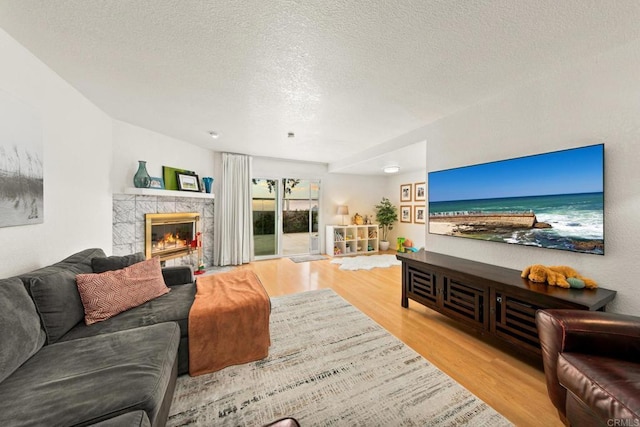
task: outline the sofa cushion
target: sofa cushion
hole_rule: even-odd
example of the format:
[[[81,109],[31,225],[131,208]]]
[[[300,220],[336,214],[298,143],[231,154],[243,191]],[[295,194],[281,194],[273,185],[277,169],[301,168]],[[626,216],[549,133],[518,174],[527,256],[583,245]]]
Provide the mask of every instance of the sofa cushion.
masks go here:
[[[171,292],[140,305],[102,322],[87,325],[83,322],[79,323],[60,340],[65,341],[119,331],[165,322],[173,321],[178,323],[183,337],[188,335],[188,317],[190,308],[194,301],[196,289],[194,283],[178,285],[171,288]]]
[[[130,266],[120,270],[110,271],[98,274],[80,274],[75,277],[85,313],[85,323],[88,325],[108,319],[122,312],[165,294],[171,290],[166,286],[163,278],[159,258],[153,258]]]
[[[173,267],[166,267],[162,268],[162,273],[164,277],[165,283],[170,287],[194,282],[193,273],[191,267],[187,266],[175,266]]]
[[[188,373],[188,318],[190,308],[194,301],[196,289],[194,283],[187,284],[173,286],[171,292],[122,313],[105,321],[93,324],[89,326],[83,322],[79,323],[64,336],[60,340],[65,341],[144,326],[169,321],[176,321],[180,327],[181,340],[178,352],[178,375]]]
[[[84,310],[77,287],[75,277],[78,272],[74,265],[56,272],[32,278],[30,286],[32,296],[46,332],[48,345],[54,343],[84,318]]]
[[[40,320],[33,302],[29,296],[22,281],[18,277],[0,280],[0,383],[12,373],[43,346],[45,341],[45,334],[41,327]]]
[[[62,426],[87,425],[109,419],[131,411],[144,410],[152,424],[156,426],[156,417],[167,394],[173,392],[171,385],[175,378],[175,366],[179,335],[178,325],[174,323],[163,323],[156,325],[49,345],[44,347],[0,384],[0,425],[21,426],[25,425]]]
[[[558,381],[564,387],[603,421],[614,419],[632,419],[640,417],[640,363],[600,356],[576,353],[561,353],[558,358]]]
[[[91,264],[91,260],[95,257],[104,257],[106,256],[102,249],[96,248],[91,248],[76,253],[54,264],[25,273],[19,275],[29,292],[30,292],[30,287],[31,279],[37,277],[41,277],[46,275],[53,274],[66,269],[73,268],[76,273],[89,273],[93,272]]]
[[[141,252],[124,256],[95,257],[91,261],[92,268],[94,273],[102,273],[108,271],[119,270],[134,264],[145,260],[145,255]]]
[[[69,256],[53,265],[59,265],[64,266],[73,265],[78,267],[84,272],[92,272],[92,262],[93,258],[100,257],[106,257],[106,256],[103,250],[99,248],[89,248],[91,249],[86,249]]]

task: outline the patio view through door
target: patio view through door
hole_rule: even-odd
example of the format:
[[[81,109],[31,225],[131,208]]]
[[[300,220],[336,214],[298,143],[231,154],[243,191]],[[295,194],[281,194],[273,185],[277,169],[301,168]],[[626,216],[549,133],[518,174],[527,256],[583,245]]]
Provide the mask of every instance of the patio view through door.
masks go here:
[[[316,254],[320,252],[318,236],[318,221],[320,181],[300,179],[286,178],[283,180],[282,209],[282,255],[287,256],[291,255]]]
[[[274,179],[257,178],[252,180],[253,187],[252,192],[254,255],[257,258],[310,254],[316,254],[320,252],[318,232],[319,194],[320,188],[319,181],[292,178]]]
[[[279,219],[278,220],[279,204],[278,196],[279,190],[279,180],[265,179],[252,179],[252,201],[254,252],[254,257],[271,257],[279,255],[279,233],[278,229]]]

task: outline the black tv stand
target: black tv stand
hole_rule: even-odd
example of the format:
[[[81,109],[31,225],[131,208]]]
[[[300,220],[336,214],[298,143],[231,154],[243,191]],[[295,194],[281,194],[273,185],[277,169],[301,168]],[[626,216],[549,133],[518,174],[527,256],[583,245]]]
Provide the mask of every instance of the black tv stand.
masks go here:
[[[601,288],[593,289],[568,289],[536,283],[520,278],[520,271],[422,250],[415,253],[399,253],[396,258],[402,262],[402,307],[408,308],[410,299],[461,322],[479,332],[495,336],[528,353],[541,354],[534,314],[538,309],[551,308],[562,308],[604,311],[607,303],[615,297],[616,291]]]

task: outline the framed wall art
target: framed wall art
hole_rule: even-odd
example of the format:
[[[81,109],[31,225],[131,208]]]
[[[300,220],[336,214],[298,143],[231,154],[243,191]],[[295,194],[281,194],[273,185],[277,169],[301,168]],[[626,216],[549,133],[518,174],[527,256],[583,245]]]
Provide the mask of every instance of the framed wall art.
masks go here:
[[[412,201],[412,184],[410,183],[408,184],[402,184],[400,187],[400,201],[403,202],[408,202]]]
[[[414,194],[415,192],[414,199],[416,201],[425,201],[426,199],[426,187],[425,182],[414,183]]]
[[[0,227],[8,227],[44,223],[44,211],[43,138],[42,116],[34,109],[20,100],[0,91],[0,117],[2,117],[2,126],[0,126]]]
[[[413,222],[412,221],[412,207],[409,205],[401,205],[400,208],[400,222],[409,223]]]
[[[426,207],[424,206],[414,206],[414,223],[421,224],[425,224],[426,211]]]
[[[198,176],[193,174],[187,174],[176,172],[176,177],[179,191],[187,191],[198,192],[200,191],[199,180]]]

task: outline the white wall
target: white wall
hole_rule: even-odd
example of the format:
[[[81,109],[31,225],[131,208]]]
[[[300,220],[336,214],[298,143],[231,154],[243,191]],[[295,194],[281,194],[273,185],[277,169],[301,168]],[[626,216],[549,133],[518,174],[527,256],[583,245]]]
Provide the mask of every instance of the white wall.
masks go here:
[[[640,40],[600,56],[582,61],[545,78],[441,120],[420,130],[419,137],[427,139],[427,168],[431,171],[599,143],[605,143],[605,256],[600,256],[455,238],[430,234],[426,234],[426,248],[433,251],[517,269],[536,263],[551,265],[563,264],[572,266],[581,273],[598,281],[600,286],[618,291],[616,298],[607,308],[612,311],[634,314],[640,313],[640,293],[636,279],[640,276],[640,228],[637,217],[640,212],[640,144]],[[581,165],[567,165],[566,168],[579,168]],[[529,172],[544,174],[544,169]]]
[[[121,193],[125,188],[133,187],[133,177],[138,167],[138,160],[147,160],[147,169],[150,175],[156,177],[163,177],[162,166],[168,166],[195,171],[200,178],[207,176],[216,177],[214,165],[214,152],[210,150],[146,129],[117,120],[113,120],[113,165],[111,177],[111,182],[114,193]]]
[[[415,210],[413,206],[426,206],[426,201],[415,201],[412,195],[412,202],[400,202],[400,186],[404,184],[412,184],[412,193],[416,193],[413,190],[413,184],[421,182],[426,182],[426,162],[423,170],[409,172],[396,175],[390,175],[387,179],[387,193],[391,202],[398,208],[398,216],[400,220],[400,206],[411,206],[412,218],[412,223],[404,223],[399,221],[394,225],[394,229],[390,233],[390,240],[392,243],[391,248],[395,247],[396,237],[402,237],[413,240],[413,247],[420,248],[425,247],[426,224],[416,224],[414,217]]]
[[[79,250],[90,247],[100,247],[109,252],[111,247],[111,189],[108,177],[111,170],[112,130],[110,118],[81,95],[0,28],[0,55],[2,62],[0,69],[0,90],[9,96],[18,99],[41,116],[43,131],[44,193],[44,224],[0,228],[0,260],[0,278],[23,272],[55,262]]]
[[[321,194],[319,218],[319,230],[321,246],[321,252],[325,253],[324,243],[325,239],[325,226],[331,224],[341,224],[342,216],[336,215],[337,206],[343,204],[349,206],[350,218],[357,213],[363,216],[373,214],[375,205],[386,195],[386,177],[376,176],[364,176],[344,174],[328,173],[326,164],[297,162],[257,157],[253,159],[253,178],[277,178],[284,177],[310,179],[319,179],[321,183]]]

